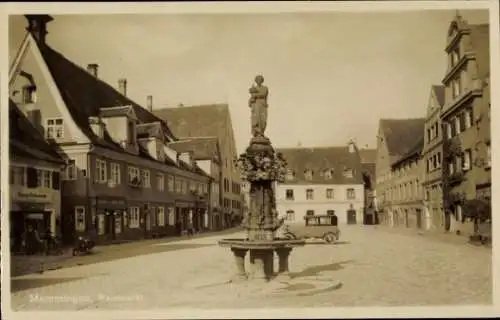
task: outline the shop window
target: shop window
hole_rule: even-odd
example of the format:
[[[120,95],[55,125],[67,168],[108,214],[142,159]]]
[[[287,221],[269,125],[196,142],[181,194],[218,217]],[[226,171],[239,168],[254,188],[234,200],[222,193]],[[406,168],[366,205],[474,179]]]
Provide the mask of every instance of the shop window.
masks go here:
[[[105,232],[105,218],[103,214],[99,214],[97,215],[98,225],[98,235],[103,235]]]
[[[85,208],[82,206],[78,206],[74,208],[75,220],[75,230],[78,232],[84,232],[86,228],[85,217]]]
[[[122,224],[121,226],[122,221],[121,217],[119,213],[116,213],[115,220],[115,232],[116,234],[120,234],[122,231]]]
[[[163,207],[158,207],[157,213],[158,217],[157,218],[158,226],[162,227],[165,226],[165,208]]]
[[[168,207],[168,223],[170,226],[174,226],[175,224],[175,208],[173,207]]]
[[[130,228],[138,228],[140,224],[140,211],[139,207],[130,207],[129,225]]]

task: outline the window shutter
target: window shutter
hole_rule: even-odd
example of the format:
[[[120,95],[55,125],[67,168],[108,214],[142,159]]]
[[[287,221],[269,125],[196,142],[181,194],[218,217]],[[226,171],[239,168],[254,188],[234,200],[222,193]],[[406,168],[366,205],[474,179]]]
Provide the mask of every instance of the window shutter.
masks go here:
[[[29,167],[27,169],[27,187],[33,189],[33,188],[37,188],[37,171],[35,168]]]
[[[55,190],[59,190],[60,188],[60,173],[55,171],[53,172],[52,173],[52,188]]]

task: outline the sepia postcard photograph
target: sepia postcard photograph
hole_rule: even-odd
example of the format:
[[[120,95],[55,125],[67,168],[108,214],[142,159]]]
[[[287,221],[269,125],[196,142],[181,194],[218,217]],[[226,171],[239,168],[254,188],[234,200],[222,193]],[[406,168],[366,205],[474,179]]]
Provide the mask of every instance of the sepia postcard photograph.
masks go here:
[[[500,82],[499,4],[495,1],[354,1],[346,2],[167,3],[25,4],[10,3],[2,8],[6,22],[1,95],[2,139],[2,314],[9,319],[40,317],[63,319],[89,316],[108,319],[241,318],[458,317],[495,316],[495,281],[493,206],[494,119],[491,104],[500,102],[492,87]]]

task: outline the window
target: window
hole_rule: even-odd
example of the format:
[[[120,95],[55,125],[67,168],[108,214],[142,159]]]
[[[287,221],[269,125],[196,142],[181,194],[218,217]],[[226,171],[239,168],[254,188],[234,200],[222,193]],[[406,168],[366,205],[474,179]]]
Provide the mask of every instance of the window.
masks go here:
[[[157,209],[157,213],[158,217],[157,220],[158,226],[165,226],[165,208],[163,206],[159,206]]]
[[[96,159],[96,167],[95,178],[95,182],[99,183],[103,183],[107,181],[107,172],[106,168],[107,164],[106,161],[100,159]]]
[[[353,188],[348,188],[346,191],[347,199],[352,200],[356,199],[355,189]]]
[[[41,170],[35,169],[36,173],[36,187],[41,187],[42,185],[43,175],[43,171]]]
[[[330,180],[332,179],[333,174],[333,170],[331,169],[326,169],[324,173],[325,179]]]
[[[286,193],[286,200],[294,200],[294,190],[292,189],[287,189],[285,193]]]
[[[442,161],[441,156],[441,152],[438,152],[437,155],[437,161],[438,167],[441,167],[441,163]]]
[[[129,184],[133,184],[134,183],[140,179],[140,171],[138,168],[129,166],[128,169],[128,178]]]
[[[313,216],[314,214],[314,210],[307,210],[306,212],[306,216]]]
[[[471,127],[472,125],[472,110],[469,109],[464,112],[464,129],[467,129]]]
[[[52,172],[47,170],[43,170],[42,173],[43,177],[42,175],[43,181],[42,186],[45,188],[51,188],[51,178]]]
[[[345,178],[353,178],[353,170],[348,168],[346,169],[345,169],[343,174]]]
[[[187,187],[188,182],[186,180],[182,180],[182,186],[181,184],[182,189],[183,190],[181,190],[183,194],[187,194],[188,190],[188,185]]]
[[[168,175],[167,178],[167,183],[168,191],[170,192],[174,192],[174,177],[172,175]]]
[[[148,188],[152,187],[151,186],[150,175],[150,171],[148,170],[141,170],[140,175],[141,173],[141,180],[143,187]]]
[[[467,171],[471,169],[471,151],[469,150],[465,150],[463,154],[462,165],[462,169],[463,171]]]
[[[287,210],[286,212],[286,216],[285,220],[288,221],[292,222],[295,221],[295,214],[293,210]]]
[[[313,178],[313,171],[311,170],[305,170],[304,172],[304,176],[306,180],[312,180]]]
[[[63,120],[62,118],[58,118],[56,119],[47,119],[46,134],[47,139],[62,139],[64,135],[64,131]]]
[[[157,188],[159,191],[163,191],[164,189],[164,184],[165,186],[164,179],[164,175],[162,173],[158,173],[157,176]]]
[[[204,190],[205,188],[204,187],[205,185],[201,183],[198,183],[197,190],[197,191],[199,195],[203,195],[205,193]]]
[[[176,178],[175,181],[175,192],[178,193],[182,193],[182,180],[180,178]]]
[[[121,179],[120,164],[116,163],[111,163],[110,166],[110,183],[111,181],[114,185],[118,185],[121,183]]]
[[[332,188],[328,188],[327,190],[326,188],[326,198],[329,199],[333,199],[334,197],[334,190]]]
[[[461,132],[461,124],[460,117],[458,116],[456,117],[455,118],[455,133],[458,134]]]
[[[138,228],[140,223],[140,212],[139,207],[130,207],[129,210],[130,215],[129,222],[129,227],[132,228]]]
[[[328,216],[332,216],[335,215],[335,211],[333,210],[327,210],[327,214]]]
[[[447,135],[448,139],[451,139],[453,136],[452,127],[451,123],[446,123]]]
[[[295,178],[295,174],[293,170],[291,169],[287,169],[286,177],[285,177],[287,181],[294,180]]]
[[[22,95],[23,103],[26,104],[35,103],[36,101],[36,87],[32,85],[27,85],[22,88]]]
[[[455,172],[454,163],[452,162],[451,161],[448,165],[448,169],[449,175],[453,175]]]
[[[84,232],[86,228],[85,217],[85,207],[81,206],[77,206],[74,210],[75,218],[75,230],[78,232]]]
[[[175,208],[173,207],[169,207],[167,208],[168,212],[168,223],[170,226],[174,226],[175,224]]]
[[[461,89],[460,76],[457,77],[451,81],[452,89],[452,97],[455,98],[459,96],[461,92]]]
[[[117,214],[115,217],[115,232],[116,234],[120,234],[122,230],[122,221],[121,216]]]
[[[306,200],[313,200],[313,195],[314,197],[313,190],[313,189],[306,189]]]
[[[129,145],[133,145],[135,142],[135,136],[136,138],[135,131],[135,126],[133,121],[129,120],[127,124],[128,128],[127,132],[128,134],[128,143]]]

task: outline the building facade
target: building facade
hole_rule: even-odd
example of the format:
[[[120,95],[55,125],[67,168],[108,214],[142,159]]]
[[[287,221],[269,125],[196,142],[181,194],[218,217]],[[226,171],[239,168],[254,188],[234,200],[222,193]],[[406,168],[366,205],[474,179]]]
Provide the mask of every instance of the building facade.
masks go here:
[[[10,226],[11,246],[12,252],[22,252],[22,236],[27,230],[28,226],[32,226],[40,235],[49,230],[53,236],[61,235],[60,223],[61,219],[61,172],[64,167],[64,161],[57,153],[44,139],[17,107],[13,101],[9,101],[10,145],[9,151],[10,161],[9,183],[10,195],[10,212],[9,216]]]
[[[432,85],[427,108],[424,143],[422,154],[425,174],[422,184],[424,191],[425,215],[431,217],[429,229],[440,230],[444,230],[445,220],[443,201],[442,168],[443,156],[443,144],[442,126],[440,116],[441,110],[444,104],[444,86]]]
[[[198,138],[188,138],[170,143],[169,147],[180,153],[187,152],[193,152],[193,157],[196,161],[197,165],[208,175],[211,177],[209,189],[209,195],[208,210],[204,212],[201,225],[205,228],[213,230],[219,230],[223,228],[220,201],[220,189],[221,167],[220,147],[217,137],[202,137]]]
[[[218,137],[221,155],[220,200],[220,205],[222,209],[224,227],[228,227],[240,220],[243,213],[243,195],[242,195],[240,174],[235,165],[234,160],[238,158],[234,137],[234,132],[228,104],[206,104],[208,105],[186,106],[181,105],[174,108],[169,108],[155,109],[154,114],[168,123],[174,134],[181,139],[187,138],[210,137]]]
[[[488,194],[491,183],[490,159],[488,154],[490,149],[489,112],[490,105],[489,94],[489,25],[469,25],[458,13],[454,20],[450,23],[445,50],[448,57],[448,67],[442,82],[445,87],[445,103],[440,116],[444,127],[443,158],[443,192],[446,218],[445,229],[467,235],[474,233],[474,225],[473,220],[465,210],[466,204],[477,198],[478,194]]]
[[[425,118],[416,118],[414,119],[380,119],[377,139],[376,180],[375,190],[376,194],[376,203],[380,223],[391,226],[426,226],[423,222],[426,218],[421,216],[423,204],[423,194],[421,185],[423,177],[420,155],[423,145]]]
[[[206,200],[201,205],[199,196],[207,194],[210,177],[201,170],[189,153],[179,153],[169,147],[169,143],[176,140],[166,123],[152,114],[152,98],[148,96],[146,109],[128,98],[126,79],[120,79],[116,89],[98,78],[98,64],[88,64],[86,71],[49,46],[46,41],[47,25],[53,18],[46,15],[28,16],[28,32],[14,60],[9,83],[10,96],[30,121],[57,150],[66,163],[66,168],[62,178],[62,210],[61,223],[64,242],[72,242],[81,234],[92,234],[98,242],[108,242],[157,236],[177,234],[183,229],[193,226],[193,210],[200,207],[207,207]]]
[[[393,226],[420,229],[429,229],[431,223],[429,214],[425,211],[424,202],[424,193],[421,186],[422,181],[424,177],[423,163],[421,153],[423,145],[423,129],[421,135],[415,137],[417,144],[405,154],[391,164],[391,173],[393,186],[388,189],[387,197],[390,202],[390,210],[392,213]]]
[[[276,152],[281,152],[287,162],[288,171],[285,183],[277,183],[276,192],[277,211],[282,215],[286,215],[286,222],[290,224],[303,224],[305,215],[327,215],[336,214],[339,224],[354,223],[363,224],[364,200],[364,185],[362,169],[358,150],[354,143],[350,143],[347,147],[285,148],[279,148]]]

